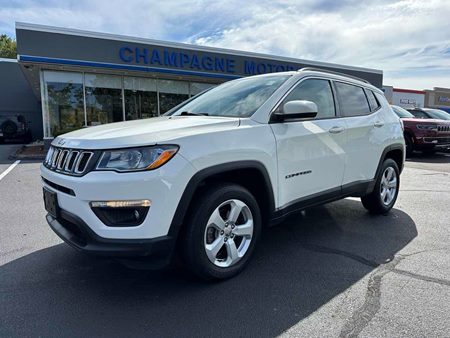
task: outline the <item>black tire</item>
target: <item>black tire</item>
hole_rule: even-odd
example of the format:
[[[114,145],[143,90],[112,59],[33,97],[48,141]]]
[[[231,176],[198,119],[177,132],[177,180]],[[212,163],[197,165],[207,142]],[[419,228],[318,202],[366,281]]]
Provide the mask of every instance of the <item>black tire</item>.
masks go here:
[[[3,123],[1,128],[4,136],[6,138],[10,138],[14,137],[17,132],[18,128],[16,124],[12,121],[8,120]]]
[[[411,136],[410,136],[406,134],[404,136],[406,148],[406,157],[411,157],[413,153],[414,150],[413,143]]]
[[[396,201],[398,195],[400,183],[400,178],[399,169],[396,162],[388,157],[383,163],[379,175],[376,180],[375,186],[372,192],[365,196],[361,197],[362,204],[370,213],[375,214],[386,214],[394,205]],[[387,205],[382,199],[381,190],[382,192],[382,180],[388,168],[392,168],[394,170],[396,179],[396,189],[392,199]]]
[[[241,186],[234,184],[228,184],[224,183],[215,185],[205,191],[191,204],[190,209],[192,212],[188,215],[187,219],[180,243],[181,257],[192,271],[204,280],[221,280],[230,278],[238,274],[244,269],[253,253],[260,236],[261,228],[261,216],[259,207],[255,198],[248,190]],[[253,218],[253,232],[250,243],[244,255],[235,264],[228,267],[220,267],[214,264],[208,257],[205,247],[205,233],[208,221],[213,212],[223,203],[232,199],[236,199],[245,203],[250,211]],[[235,240],[239,240],[236,235]]]

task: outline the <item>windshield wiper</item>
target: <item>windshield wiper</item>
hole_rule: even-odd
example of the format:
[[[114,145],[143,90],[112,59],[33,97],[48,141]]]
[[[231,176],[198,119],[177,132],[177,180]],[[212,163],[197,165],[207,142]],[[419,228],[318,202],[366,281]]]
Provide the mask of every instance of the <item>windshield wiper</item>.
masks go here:
[[[207,116],[210,114],[206,113],[200,113],[188,111],[184,111],[180,113],[179,116]]]

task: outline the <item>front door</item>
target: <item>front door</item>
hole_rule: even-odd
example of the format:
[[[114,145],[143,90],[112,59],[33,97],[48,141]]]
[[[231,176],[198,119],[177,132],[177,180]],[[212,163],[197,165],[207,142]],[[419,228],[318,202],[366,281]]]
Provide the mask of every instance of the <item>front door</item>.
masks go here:
[[[336,116],[336,107],[330,82],[325,79],[309,78],[302,81],[289,93],[280,106],[287,102],[294,100],[307,100],[316,103],[318,110],[318,115],[313,119],[299,121],[275,123],[271,124],[277,143],[277,154],[279,178],[279,208],[287,207],[297,201],[322,195],[330,196],[339,194],[344,173],[345,161],[344,147],[346,142],[346,130],[345,123]]]

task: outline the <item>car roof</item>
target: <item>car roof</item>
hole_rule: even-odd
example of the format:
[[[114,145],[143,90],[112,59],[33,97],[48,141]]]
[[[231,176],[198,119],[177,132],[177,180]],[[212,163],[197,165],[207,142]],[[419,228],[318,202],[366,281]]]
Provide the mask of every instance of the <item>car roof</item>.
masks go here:
[[[345,82],[364,87],[377,92],[382,95],[384,95],[383,91],[370,83],[366,80],[350,75],[342,73],[331,71],[313,68],[307,67],[308,68],[303,68],[297,71],[297,74],[301,74],[302,76],[307,75],[314,75],[340,81]]]

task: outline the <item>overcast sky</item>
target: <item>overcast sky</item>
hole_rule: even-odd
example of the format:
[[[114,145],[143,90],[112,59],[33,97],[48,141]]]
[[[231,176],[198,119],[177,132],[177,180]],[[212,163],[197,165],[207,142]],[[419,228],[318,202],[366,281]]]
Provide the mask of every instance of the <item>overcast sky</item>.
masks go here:
[[[235,49],[380,69],[384,70],[384,83],[402,88],[422,89],[436,87],[450,87],[450,0],[416,0],[398,1],[376,0],[278,0],[197,1],[103,0],[37,0],[0,0],[0,32],[15,36],[14,26],[17,21],[96,31]]]

